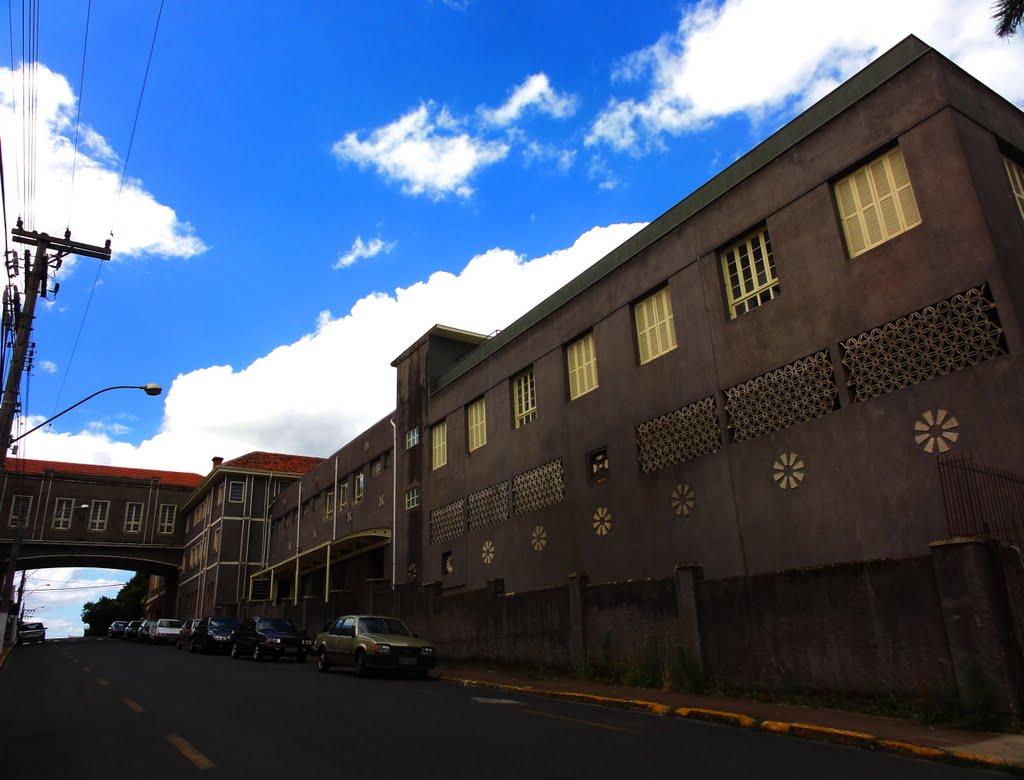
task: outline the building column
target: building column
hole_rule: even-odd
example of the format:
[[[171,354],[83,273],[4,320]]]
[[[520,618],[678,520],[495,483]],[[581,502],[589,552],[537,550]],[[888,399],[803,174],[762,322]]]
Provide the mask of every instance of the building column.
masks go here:
[[[960,702],[971,711],[1007,716],[1019,712],[1019,684],[1018,651],[1012,634],[1006,602],[997,577],[993,552],[985,541],[973,538],[959,538],[930,544],[932,565]]]
[[[691,661],[695,663],[698,669],[703,670],[702,648],[699,618],[699,605],[697,593],[698,583],[704,578],[701,564],[676,565],[674,569],[677,616],[681,646]]]
[[[584,602],[584,592],[589,582],[589,576],[583,572],[571,574],[569,580],[569,655],[571,665],[575,668],[584,668],[587,664],[587,651],[585,627]]]

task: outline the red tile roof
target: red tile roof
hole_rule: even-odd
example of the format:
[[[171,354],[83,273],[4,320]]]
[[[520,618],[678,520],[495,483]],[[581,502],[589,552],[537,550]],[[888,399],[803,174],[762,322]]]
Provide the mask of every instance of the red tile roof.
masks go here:
[[[158,479],[161,484],[194,488],[204,480],[202,475],[190,473],[99,465],[37,460],[8,457],[5,464],[5,472],[12,474],[22,474],[41,475],[48,470],[64,473],[137,479]]]
[[[223,463],[221,467],[227,467],[300,474],[305,474],[324,461],[324,458],[283,454],[255,451]]]

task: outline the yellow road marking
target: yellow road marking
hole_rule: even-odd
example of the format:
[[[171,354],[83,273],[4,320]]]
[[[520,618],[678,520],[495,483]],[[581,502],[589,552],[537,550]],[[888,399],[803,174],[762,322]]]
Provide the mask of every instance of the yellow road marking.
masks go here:
[[[206,757],[187,741],[183,738],[175,734],[168,734],[164,736],[176,749],[199,769],[207,769],[214,768],[215,764]]]
[[[108,685],[108,681],[101,677],[97,677],[97,681],[99,685],[104,686]]]
[[[607,730],[633,734],[640,734],[636,730],[608,725],[602,723],[565,716],[529,709],[523,709],[522,712],[534,715],[567,721],[583,725],[591,726]]]
[[[142,713],[146,710],[139,704],[133,700],[129,698],[122,698],[122,701],[128,708],[137,713]]]

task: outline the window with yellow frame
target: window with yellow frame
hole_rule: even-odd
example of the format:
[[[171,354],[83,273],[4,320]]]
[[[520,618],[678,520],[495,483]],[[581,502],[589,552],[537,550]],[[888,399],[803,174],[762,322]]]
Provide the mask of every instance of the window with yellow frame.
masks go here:
[[[473,451],[483,446],[487,443],[486,423],[486,412],[485,399],[481,398],[467,406],[468,451]]]
[[[442,421],[431,428],[432,467],[433,471],[440,468],[447,464],[447,428],[446,421]]]
[[[771,300],[781,292],[775,267],[770,236],[766,227],[745,237],[721,253],[721,265],[728,302],[730,318],[733,319]]]
[[[1009,158],[1004,157],[1004,162],[1011,184],[1018,208],[1023,219],[1024,217],[1024,167]]]
[[[854,258],[921,224],[922,220],[901,149],[896,148],[883,154],[835,183],[834,188],[850,257]]]
[[[569,387],[569,399],[573,400],[596,389],[598,385],[598,379],[595,342],[593,333],[589,333],[569,344],[566,350],[566,357]]]
[[[512,383],[513,395],[514,427],[518,429],[535,420],[537,412],[536,388],[533,369],[523,372],[514,378]]]
[[[676,339],[671,301],[668,288],[665,287],[635,304],[634,313],[638,349],[641,366],[675,349],[677,345]]]

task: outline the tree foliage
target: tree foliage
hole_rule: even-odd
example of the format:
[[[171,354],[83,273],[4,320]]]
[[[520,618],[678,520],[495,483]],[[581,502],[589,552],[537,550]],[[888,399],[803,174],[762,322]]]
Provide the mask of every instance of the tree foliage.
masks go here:
[[[148,590],[148,575],[136,573],[121,589],[114,598],[102,597],[94,602],[87,602],[82,609],[82,622],[90,628],[84,633],[88,636],[104,635],[111,624],[117,620],[136,620],[142,613],[142,604]]]
[[[996,21],[996,32],[999,37],[1007,38],[1016,34],[1024,21],[1024,0],[996,0],[992,7],[994,12],[993,17]]]

